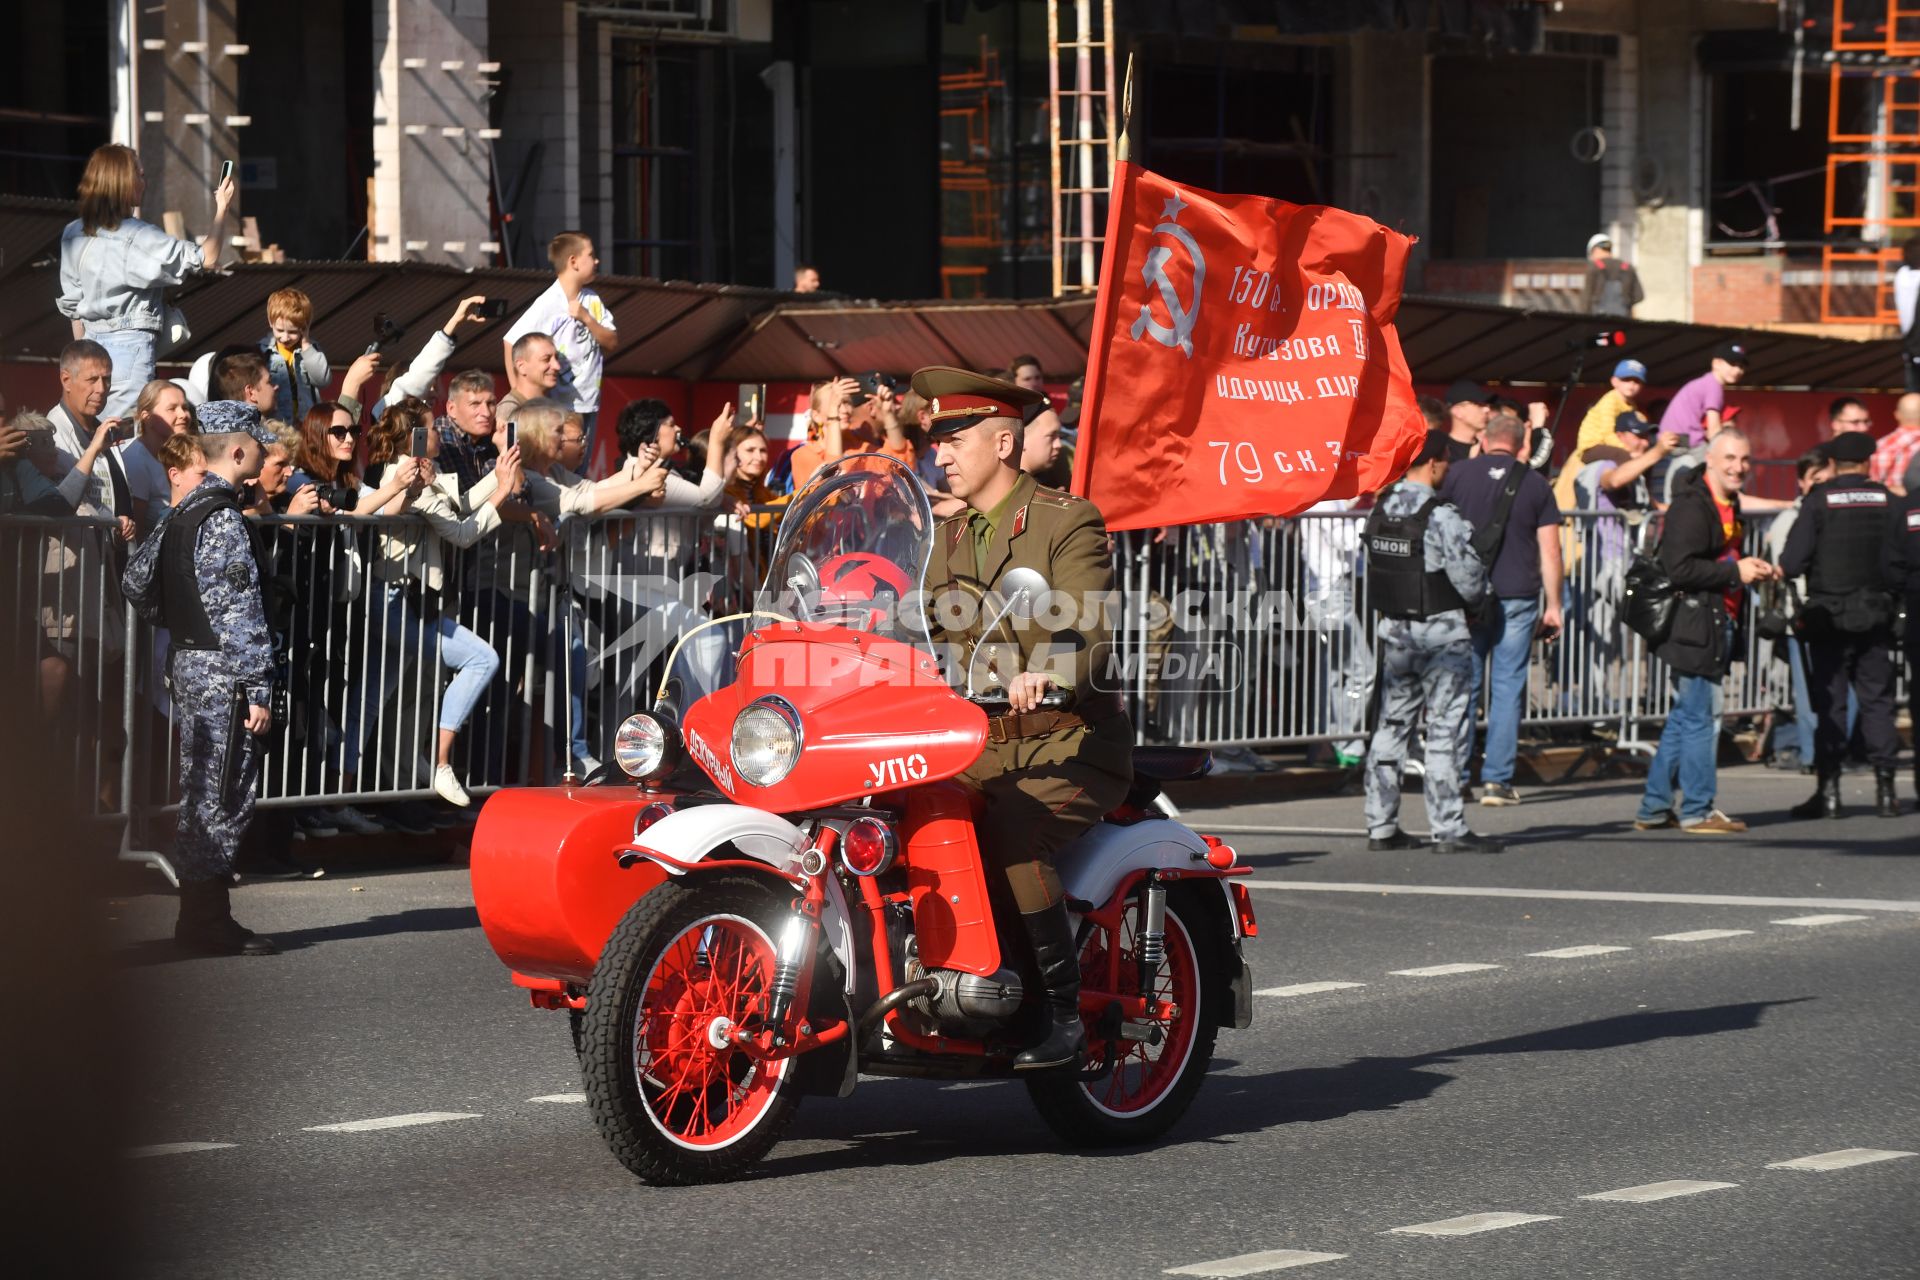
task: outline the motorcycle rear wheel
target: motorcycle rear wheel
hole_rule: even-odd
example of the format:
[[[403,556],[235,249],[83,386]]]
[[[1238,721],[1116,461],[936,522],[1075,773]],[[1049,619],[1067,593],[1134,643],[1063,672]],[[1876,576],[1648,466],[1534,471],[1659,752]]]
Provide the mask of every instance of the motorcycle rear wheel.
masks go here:
[[[735,1048],[716,1048],[709,1031],[716,1019],[749,1024],[764,1014],[777,960],[774,939],[787,912],[787,899],[772,882],[749,876],[707,874],[688,881],[670,880],[636,902],[609,939],[589,988],[581,1060],[587,1098],[597,1126],[617,1160],[644,1181],[661,1186],[731,1181],[766,1154],[787,1128],[798,1105],[791,1059],[766,1064]]]
[[[1192,908],[1175,899],[1168,902],[1165,932],[1166,954],[1155,989],[1156,997],[1178,1007],[1173,1017],[1158,1022],[1163,1038],[1158,1046],[1122,1039],[1105,1043],[1090,1036],[1086,1063],[1093,1068],[1110,1053],[1116,1057],[1111,1071],[1096,1080],[1082,1080],[1067,1072],[1042,1073],[1027,1079],[1030,1094],[1045,1123],[1066,1142],[1081,1146],[1114,1146],[1146,1143],[1163,1135],[1189,1108],[1208,1071],[1218,1031],[1217,1003],[1224,995],[1209,977],[1214,969],[1202,949],[1212,941],[1205,920],[1193,915]],[[1103,984],[1110,972],[1110,948],[1118,947],[1121,990],[1137,990],[1137,933],[1140,907],[1133,901],[1123,915],[1117,938],[1097,931],[1081,951],[1082,980]]]

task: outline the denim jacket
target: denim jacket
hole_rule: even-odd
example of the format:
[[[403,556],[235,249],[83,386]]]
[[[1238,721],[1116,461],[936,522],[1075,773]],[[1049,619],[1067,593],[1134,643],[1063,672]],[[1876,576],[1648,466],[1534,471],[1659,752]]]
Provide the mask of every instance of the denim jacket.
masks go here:
[[[164,328],[164,289],[180,283],[203,266],[200,247],[176,238],[151,224],[130,216],[113,228],[101,228],[89,237],[78,219],[68,224],[62,235],[60,261],[61,292],[56,305],[62,316],[83,322],[92,332],[128,330],[157,332]]]
[[[291,368],[270,334],[259,342],[259,348],[268,365],[269,373],[275,389],[274,416],[295,425],[301,423],[307,410],[322,399],[330,374],[327,356],[315,346],[295,352],[295,367]]]

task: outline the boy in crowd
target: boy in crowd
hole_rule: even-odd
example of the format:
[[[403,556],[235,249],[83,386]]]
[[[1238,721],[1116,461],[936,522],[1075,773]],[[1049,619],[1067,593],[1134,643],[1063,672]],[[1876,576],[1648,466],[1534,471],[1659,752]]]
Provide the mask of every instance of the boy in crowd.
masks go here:
[[[209,403],[215,400],[233,401],[251,405],[263,417],[272,410],[275,393],[266,358],[255,351],[241,350],[216,358],[210,372]]]
[[[1708,371],[1682,385],[1669,401],[1660,423],[1661,432],[1681,436],[1689,449],[1703,445],[1719,431],[1726,408],[1725,390],[1742,380],[1748,371],[1750,361],[1745,345],[1735,342],[1723,345],[1714,354]]]
[[[206,462],[203,448],[198,434],[180,433],[169,438],[161,444],[157,459],[165,469],[169,486],[169,507],[177,507],[187,494],[197,488],[206,475]]]
[[[270,333],[259,342],[259,350],[267,361],[275,398],[260,410],[265,415],[291,422],[301,422],[308,410],[323,399],[323,391],[330,377],[326,355],[312,344],[309,333],[313,316],[312,301],[302,290],[287,288],[272,293],[266,302]]]
[[[614,315],[588,285],[596,278],[598,261],[591,238],[580,231],[563,231],[550,242],[549,257],[556,274],[555,283],[539,295],[502,338],[504,367],[512,370],[514,343],[529,333],[549,336],[561,360],[560,379],[549,395],[563,407],[579,412],[585,429],[587,458],[592,458],[604,354],[618,344]]]

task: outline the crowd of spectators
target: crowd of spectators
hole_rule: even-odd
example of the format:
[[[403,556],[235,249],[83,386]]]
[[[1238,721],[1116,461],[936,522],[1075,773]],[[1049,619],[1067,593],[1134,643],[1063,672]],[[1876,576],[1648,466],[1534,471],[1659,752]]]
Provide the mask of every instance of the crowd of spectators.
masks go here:
[[[485,296],[467,297],[404,366],[374,349],[338,369],[313,342],[314,302],[297,288],[271,294],[258,341],[200,353],[181,379],[154,379],[155,352],[183,326],[164,290],[217,261],[219,239],[181,241],[133,216],[143,189],[137,155],[109,146],[94,155],[62,243],[59,308],[75,332],[59,358],[60,399],[43,414],[23,408],[0,431],[0,514],[81,515],[103,522],[100,548],[53,557],[48,573],[65,582],[110,569],[201,481],[195,415],[212,400],[254,405],[277,439],[246,499],[279,570],[270,612],[281,635],[293,705],[289,735],[307,747],[310,792],[340,801],[301,816],[305,831],[427,830],[448,820],[440,808],[351,805],[364,792],[433,793],[457,810],[497,749],[501,706],[540,674],[557,673],[564,707],[530,749],[575,776],[597,771],[609,725],[589,707],[589,633],[618,638],[666,607],[624,598],[606,582],[619,575],[712,573],[723,581],[696,608],[737,607],[770,549],[783,504],[825,464],[860,452],[892,457],[921,479],[938,515],[959,509],[926,434],[928,406],[884,371],[813,386],[795,448],[781,450],[730,404],[690,438],[664,401],[633,399],[614,415],[617,465],[594,475],[606,358],[622,340],[616,317],[593,287],[599,263],[591,237],[564,231],[549,245],[554,281],[504,331],[498,368],[446,369],[467,330],[488,318]],[[1643,403],[1650,373],[1637,359],[1617,363],[1606,392],[1583,416],[1552,484],[1546,403],[1519,404],[1467,380],[1420,404],[1430,427],[1447,435],[1444,494],[1476,528],[1502,527],[1486,554],[1491,599],[1473,621],[1474,705],[1486,708],[1476,794],[1483,805],[1514,805],[1518,733],[1540,662],[1559,686],[1599,682],[1620,658],[1616,611],[1643,522],[1665,512],[1664,556],[1677,586],[1724,585],[1703,637],[1659,647],[1677,683],[1641,818],[1670,814],[1691,830],[1739,830],[1714,804],[1710,734],[1718,735],[1718,688],[1749,612],[1744,588],[1773,582],[1798,502],[1743,495],[1752,453],[1728,400],[1751,363],[1735,342],[1661,405]],[[1355,521],[1327,519],[1298,526],[1299,627],[1318,639],[1324,717],[1340,764],[1359,763],[1371,680]],[[115,755],[124,625],[110,594],[72,589],[42,615],[39,710],[83,728],[98,759]],[[1028,412],[1019,465],[1044,483],[1066,487],[1073,471],[1070,421],[1049,399]],[[1878,444],[1867,474],[1898,496],[1920,486],[1920,393],[1899,401],[1897,429]],[[1813,734],[1803,639],[1786,634],[1793,707],[1772,747],[1783,767],[1810,766]],[[1595,281],[1629,309],[1639,289],[1596,237]],[[1843,397],[1829,415],[1832,436],[1872,429],[1865,404]],[[1745,555],[1743,515],[1777,514],[1765,556]],[[1042,391],[1049,380],[1038,359],[1021,353],[1004,365],[1008,381]],[[1802,495],[1831,476],[1832,458],[1818,449],[1795,462]],[[137,673],[138,696],[164,708],[164,633],[153,669]],[[685,512],[582,534],[586,516]],[[529,567],[564,582],[557,610],[531,593]],[[1313,516],[1344,516],[1366,499],[1322,503]],[[408,709],[388,705],[409,684],[431,691]],[[458,749],[476,723],[493,737],[487,749]],[[1157,538],[1135,550],[1159,567],[1169,554]],[[795,291],[818,289],[818,271],[799,268]],[[216,229],[234,195],[230,180],[218,192]],[[1619,518],[1569,526],[1573,509]],[[1540,656],[1565,630],[1583,642]]]

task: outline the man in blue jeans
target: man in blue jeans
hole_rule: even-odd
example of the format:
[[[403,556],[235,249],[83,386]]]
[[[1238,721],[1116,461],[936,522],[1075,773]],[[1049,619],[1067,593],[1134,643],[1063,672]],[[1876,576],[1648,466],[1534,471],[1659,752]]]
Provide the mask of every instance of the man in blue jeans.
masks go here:
[[[1647,780],[1634,827],[1643,831],[1677,826],[1689,834],[1715,835],[1745,832],[1747,825],[1716,808],[1716,760],[1722,705],[1722,682],[1735,652],[1748,584],[1780,578],[1779,569],[1760,557],[1742,556],[1741,492],[1751,470],[1750,444],[1739,428],[1723,427],[1710,442],[1703,466],[1679,479],[1665,522],[1658,553],[1676,592],[1674,618],[1667,637],[1654,651],[1674,681],[1674,697]]]
[[[1472,757],[1474,711],[1479,705],[1483,666],[1491,658],[1485,751],[1481,771],[1481,805],[1516,805],[1520,799],[1512,786],[1520,721],[1524,713],[1532,642],[1557,635],[1562,625],[1561,596],[1563,572],[1559,534],[1562,515],[1547,481],[1519,459],[1527,456],[1527,425],[1511,412],[1496,412],[1486,426],[1481,455],[1456,464],[1447,474],[1442,496],[1454,502],[1478,534],[1498,520],[1503,493],[1514,468],[1519,468],[1519,482],[1491,568],[1489,597],[1470,629],[1475,660],[1468,712],[1460,729],[1460,761]]]

